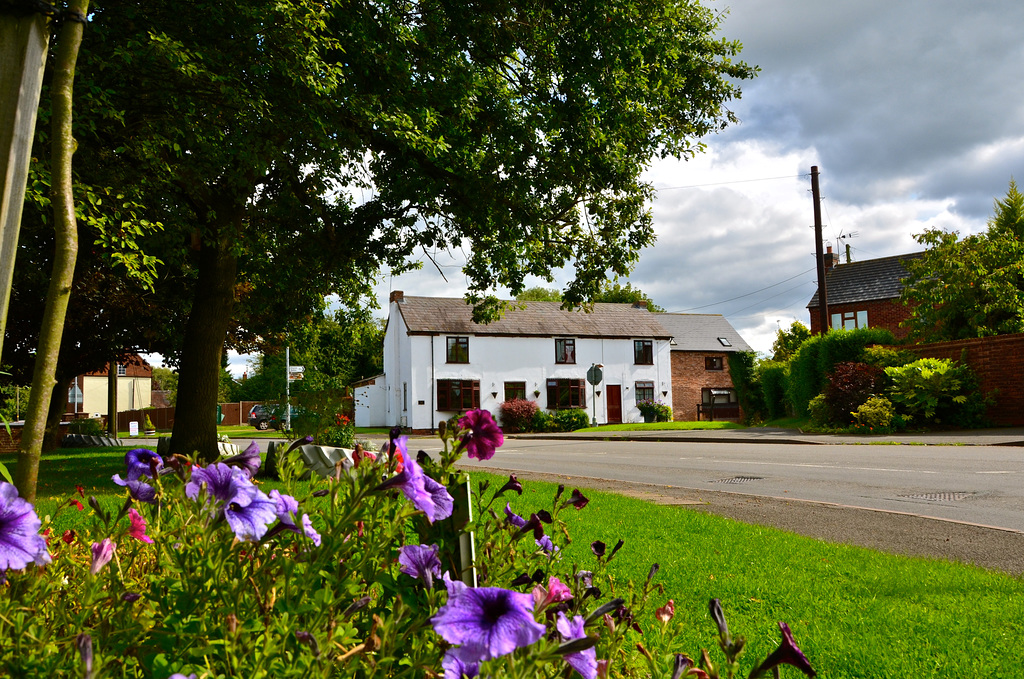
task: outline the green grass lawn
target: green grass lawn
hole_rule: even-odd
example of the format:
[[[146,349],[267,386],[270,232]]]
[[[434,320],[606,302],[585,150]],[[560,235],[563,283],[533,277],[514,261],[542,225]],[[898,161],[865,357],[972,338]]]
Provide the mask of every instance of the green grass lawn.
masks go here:
[[[597,427],[591,427],[575,430],[579,432],[594,432],[598,433],[612,431],[658,431],[681,430],[709,430],[732,429],[745,429],[744,425],[731,422],[685,421],[675,422],[632,423],[609,425],[604,425]]]
[[[681,651],[694,656],[702,646],[720,660],[706,606],[711,597],[721,598],[732,633],[747,636],[750,656],[765,656],[778,642],[777,620],[785,620],[822,678],[957,677],[961,676],[1020,677],[1024,635],[1024,579],[945,561],[895,556],[857,547],[822,542],[773,529],[745,524],[679,506],[662,506],[608,493],[586,491],[591,503],[581,512],[568,508],[559,517],[567,521],[573,542],[560,553],[564,562],[592,570],[596,562],[588,546],[596,539],[612,545],[621,537],[626,544],[610,567],[616,578],[642,581],[654,561],[662,566],[656,580],[676,603],[676,614],[686,621]],[[41,516],[50,515],[76,493],[76,483],[111,509],[123,504],[124,492],[110,482],[110,475],[124,472],[123,449],[68,449],[44,457],[41,465],[38,509]],[[520,499],[512,495],[512,506],[523,515],[550,506],[555,485],[530,481]],[[87,519],[90,510],[61,509],[52,526],[56,534]],[[499,487],[506,478],[473,472],[474,483],[487,478]],[[13,455],[3,455],[0,460],[13,468]],[[783,672],[783,676],[800,676],[795,671]]]

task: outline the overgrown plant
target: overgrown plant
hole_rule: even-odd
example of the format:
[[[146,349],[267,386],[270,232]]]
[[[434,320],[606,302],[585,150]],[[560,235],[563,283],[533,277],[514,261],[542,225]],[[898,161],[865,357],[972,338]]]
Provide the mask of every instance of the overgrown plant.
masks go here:
[[[946,359],[924,358],[906,365],[884,369],[892,383],[886,394],[898,410],[916,425],[937,424],[971,427],[984,426],[989,397],[981,393],[974,372],[965,364]]]
[[[625,544],[594,541],[590,563],[567,564],[560,553],[570,537],[562,513],[583,511],[590,501],[578,490],[559,488],[550,502],[517,515],[507,500],[524,489],[514,475],[498,489],[481,483],[469,501],[467,475],[454,466],[461,456],[489,460],[503,441],[503,434],[486,411],[469,411],[452,427],[440,426],[443,449],[435,461],[425,453],[412,454],[397,430],[378,456],[359,449],[328,478],[307,486],[295,482],[304,469],[294,445],[277,460],[283,488],[266,492],[254,481],[261,464],[255,442],[241,454],[203,466],[179,456],[165,460],[143,448],[127,453],[125,473],[111,480],[125,489],[124,503],[115,513],[90,497],[91,527],[53,536],[11,485],[0,482],[0,566],[8,580],[0,596],[0,669],[4,674],[67,677],[194,677],[247,676],[302,677],[553,677],[558,675],[692,677],[777,676],[782,664],[791,664],[810,677],[814,672],[783,622],[779,649],[741,673],[743,638],[731,637],[717,599],[710,606],[724,660],[702,651],[691,658],[677,649],[681,623],[652,566],[644,582],[616,582],[606,568]],[[475,567],[463,567],[470,532],[477,542]],[[64,509],[83,506],[77,496],[62,504]]]

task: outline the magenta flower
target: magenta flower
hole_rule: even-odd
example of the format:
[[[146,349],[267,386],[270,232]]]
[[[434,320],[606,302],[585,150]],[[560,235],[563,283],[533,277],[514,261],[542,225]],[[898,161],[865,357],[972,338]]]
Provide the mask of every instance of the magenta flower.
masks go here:
[[[787,664],[795,667],[809,677],[815,677],[816,673],[803,653],[796,645],[789,627],[785,622],[778,622],[783,637],[780,646],[770,655],[750,675],[751,679],[766,675],[774,668],[781,664]]]
[[[432,587],[433,577],[441,575],[441,564],[439,558],[439,547],[435,545],[406,545],[400,548],[399,562],[401,566],[401,572],[412,577],[423,579],[428,590]]]
[[[239,454],[223,459],[222,463],[230,466],[237,467],[243,470],[250,479],[255,477],[261,464],[261,459],[259,447],[254,439],[247,448]]]
[[[481,460],[489,460],[494,455],[495,449],[503,444],[504,437],[500,428],[494,420],[489,411],[477,409],[466,412],[459,421],[460,428],[468,430],[462,439],[462,447],[466,449],[469,457]]]
[[[145,534],[147,524],[145,520],[136,509],[130,508],[128,513],[130,521],[130,527],[128,533],[129,536],[149,544],[153,544],[154,540]]]
[[[451,516],[454,501],[445,487],[430,477],[425,475],[420,467],[409,455],[406,448],[406,437],[400,437],[392,448],[398,455],[401,471],[374,489],[378,491],[394,488],[400,489],[416,508],[424,512],[430,523]]]
[[[550,576],[547,589],[540,585],[535,586],[532,593],[535,603],[535,607],[539,610],[545,608],[550,605],[564,602],[573,599],[572,591],[556,577]]]
[[[459,655],[462,662],[488,660],[509,654],[517,648],[533,644],[543,636],[546,631],[544,625],[536,622],[533,616],[533,600],[531,595],[498,588],[471,588],[458,581],[451,581],[445,573],[444,579],[449,595],[448,601],[431,620],[435,632],[451,644],[461,644]]]
[[[578,510],[582,509],[589,503],[589,499],[582,494],[578,489],[573,489],[570,498],[562,504],[563,508],[569,505],[571,505]]]
[[[596,650],[592,647],[584,650],[565,654],[565,660],[583,679],[594,679],[597,675],[597,667]],[[582,616],[575,616],[571,621],[563,612],[559,612],[556,624],[556,628],[563,642],[567,642],[587,637],[585,630],[585,622]]]
[[[31,504],[19,496],[17,489],[14,485],[0,481],[0,574],[9,569],[23,569],[30,563],[44,565],[51,562],[51,558],[47,551],[46,539],[39,534],[41,522]]]
[[[515,492],[521,496],[523,491],[523,486],[518,480],[516,474],[510,474],[509,479],[494,495],[495,498],[500,496],[507,491]]]
[[[508,502],[506,505],[505,512],[508,522],[522,530],[533,530],[536,544],[543,549],[546,553],[550,554],[558,550],[549,536],[543,533],[539,518],[532,520],[537,515],[531,515],[532,524],[512,511]]]
[[[110,538],[105,538],[101,543],[93,543],[91,547],[92,559],[90,573],[95,577],[111,560],[117,545]]]

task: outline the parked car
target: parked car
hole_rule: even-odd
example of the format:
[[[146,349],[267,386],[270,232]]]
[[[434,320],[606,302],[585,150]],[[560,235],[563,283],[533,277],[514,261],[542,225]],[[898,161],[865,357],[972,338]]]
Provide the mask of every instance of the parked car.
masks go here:
[[[248,424],[259,430],[267,430],[270,426],[270,422],[273,415],[271,411],[265,406],[261,404],[256,404],[251,408],[248,420]]]
[[[283,407],[279,407],[270,413],[269,426],[276,430],[283,430],[285,425]],[[292,406],[290,408],[290,424],[294,427],[295,420],[304,412],[303,409]]]

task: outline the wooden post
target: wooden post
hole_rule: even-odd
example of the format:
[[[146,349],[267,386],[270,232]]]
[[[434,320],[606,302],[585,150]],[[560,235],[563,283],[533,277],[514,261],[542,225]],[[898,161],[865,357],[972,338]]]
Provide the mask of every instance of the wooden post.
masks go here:
[[[816,251],[816,258],[818,285],[818,293],[819,333],[823,335],[828,333],[830,320],[828,310],[826,272],[824,263],[823,242],[819,184],[819,174],[817,166],[812,166],[811,175]]]
[[[0,353],[6,328],[12,280],[37,112],[49,38],[49,19],[39,14],[19,16],[0,12]]]

